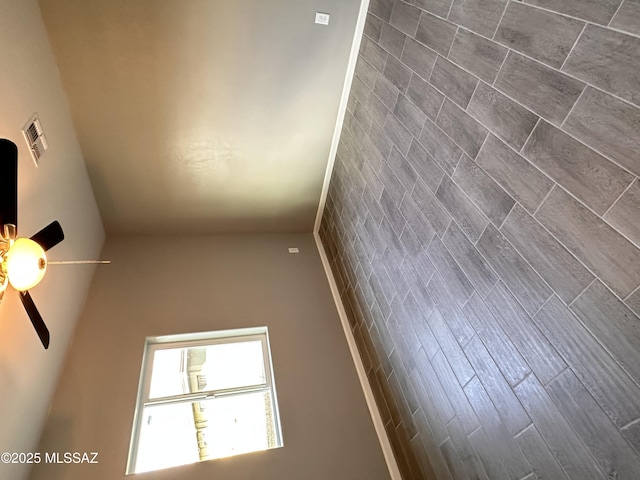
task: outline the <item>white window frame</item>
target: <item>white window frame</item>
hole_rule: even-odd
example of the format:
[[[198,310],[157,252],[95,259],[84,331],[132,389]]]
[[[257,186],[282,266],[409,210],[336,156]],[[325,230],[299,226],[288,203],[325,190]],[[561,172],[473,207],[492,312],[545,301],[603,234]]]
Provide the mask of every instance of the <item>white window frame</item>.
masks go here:
[[[268,328],[266,326],[216,331],[150,337],[146,338],[145,343],[138,390],[133,427],[125,475],[131,475],[136,473],[136,462],[138,451],[138,444],[144,408],[149,406],[173,403],[185,403],[231,395],[238,395],[263,391],[270,393],[272,401],[273,421],[276,440],[276,447],[281,447],[283,443],[273,370],[268,332]],[[153,367],[154,353],[160,350],[180,348],[201,347],[218,344],[225,344],[249,341],[260,340],[262,344],[263,360],[265,372],[265,381],[261,384],[215,390],[150,399],[150,390]]]

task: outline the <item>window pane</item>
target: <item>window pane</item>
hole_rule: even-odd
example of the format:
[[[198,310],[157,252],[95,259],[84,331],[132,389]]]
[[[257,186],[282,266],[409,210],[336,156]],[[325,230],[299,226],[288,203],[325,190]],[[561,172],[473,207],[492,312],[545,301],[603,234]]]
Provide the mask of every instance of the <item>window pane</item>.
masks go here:
[[[179,403],[144,407],[140,435],[137,448],[136,473],[171,467],[199,461],[196,427],[191,403]]]
[[[158,398],[189,393],[265,384],[265,374],[262,345],[260,340],[249,341],[194,347],[157,350],[154,354],[152,374],[149,398]]]
[[[250,452],[263,450],[277,446],[271,398],[268,392],[252,392],[254,393],[221,397],[201,402],[205,416],[207,420],[207,425],[203,432],[206,443],[206,458],[211,459],[225,457]]]
[[[171,467],[199,461],[225,457],[272,448],[279,446],[275,429],[275,423],[270,393],[266,391],[230,395],[200,401],[147,406],[144,409],[136,462],[136,473]]]

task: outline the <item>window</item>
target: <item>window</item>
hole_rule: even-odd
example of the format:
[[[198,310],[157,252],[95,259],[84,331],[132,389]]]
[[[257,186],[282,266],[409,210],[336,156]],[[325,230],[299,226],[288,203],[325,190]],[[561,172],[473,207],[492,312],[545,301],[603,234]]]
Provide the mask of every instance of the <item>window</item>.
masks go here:
[[[283,446],[271,363],[267,327],[254,328],[161,337],[148,337],[146,341],[127,469],[126,474],[138,473]]]

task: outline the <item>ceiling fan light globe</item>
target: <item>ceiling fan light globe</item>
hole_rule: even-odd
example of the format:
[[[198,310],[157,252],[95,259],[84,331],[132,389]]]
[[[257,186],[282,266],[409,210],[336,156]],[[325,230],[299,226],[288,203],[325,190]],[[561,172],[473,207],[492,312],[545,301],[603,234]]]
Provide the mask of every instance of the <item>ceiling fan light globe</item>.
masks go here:
[[[5,256],[5,266],[9,282],[17,291],[25,291],[35,286],[41,281],[45,274],[47,264],[44,249],[36,242],[27,238],[19,238],[14,242]]]

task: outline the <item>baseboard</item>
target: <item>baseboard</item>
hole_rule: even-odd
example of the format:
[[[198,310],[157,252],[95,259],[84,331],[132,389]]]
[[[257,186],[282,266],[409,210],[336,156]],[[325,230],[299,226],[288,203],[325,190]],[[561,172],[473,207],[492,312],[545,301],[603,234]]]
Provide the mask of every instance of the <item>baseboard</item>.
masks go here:
[[[361,358],[359,353],[355,339],[352,333],[345,309],[340,296],[338,287],[330,267],[330,263],[323,246],[318,232],[314,232],[314,236],[316,243],[330,287],[349,348],[364,395],[380,445],[392,480],[402,480],[398,466],[379,410],[377,405]]]

